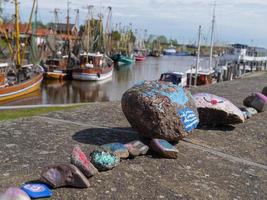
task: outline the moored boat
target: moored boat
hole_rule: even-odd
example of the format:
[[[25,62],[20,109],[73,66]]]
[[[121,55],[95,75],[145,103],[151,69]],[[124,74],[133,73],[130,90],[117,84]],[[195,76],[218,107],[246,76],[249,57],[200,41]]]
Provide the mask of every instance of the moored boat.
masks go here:
[[[67,76],[67,68],[68,56],[64,56],[61,58],[50,58],[46,60],[45,65],[44,63],[45,77],[48,79],[61,79],[61,80],[66,78]]]
[[[98,81],[106,79],[110,77],[112,77],[113,71],[113,61],[108,57],[103,54],[97,53],[84,53],[80,55],[80,63],[78,67],[73,69],[72,74],[73,80],[92,81]]]
[[[135,57],[136,61],[144,61],[145,60],[145,56],[141,55],[136,55]]]

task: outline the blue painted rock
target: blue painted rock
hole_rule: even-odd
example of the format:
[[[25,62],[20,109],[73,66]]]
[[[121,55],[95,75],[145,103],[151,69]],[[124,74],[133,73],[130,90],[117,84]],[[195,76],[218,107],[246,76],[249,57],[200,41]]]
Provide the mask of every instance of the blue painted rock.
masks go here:
[[[124,145],[128,150],[130,155],[130,156],[135,157],[141,155],[145,155],[149,149],[149,147],[148,146],[144,144],[140,141],[134,140],[136,141],[133,141]]]
[[[267,86],[263,88],[262,93],[263,94],[267,97]]]
[[[228,100],[222,97],[217,96],[212,94],[204,93],[199,93],[194,95],[194,99],[198,110],[200,122],[201,125],[223,125],[232,124],[243,123],[245,120],[244,116],[241,110]]]
[[[6,192],[2,194],[0,194],[0,200],[31,200],[29,196],[22,190],[19,188],[13,187],[9,187],[11,188],[8,188]]]
[[[252,116],[257,114],[258,113],[257,110],[251,107],[246,107],[247,112],[249,112]]]
[[[119,164],[120,160],[120,158],[115,156],[113,153],[107,151],[101,150],[96,150],[92,152],[90,156],[91,156],[91,161],[96,168],[100,171],[105,171],[113,169],[113,168]]]
[[[57,165],[53,165],[45,167],[41,174],[41,180],[49,185],[54,188],[64,187],[65,186],[79,188],[88,188],[90,185],[88,180],[78,168],[73,165],[69,164],[61,164]]]
[[[120,158],[127,158],[129,157],[129,153],[128,150],[123,144],[119,143],[109,143],[111,144],[107,144],[100,146],[107,150],[111,152],[116,156]]]
[[[171,141],[177,141],[191,132],[197,127],[199,120],[197,110],[191,94],[182,87],[175,85],[171,83],[155,81],[145,81],[132,87],[124,93],[121,102],[123,111],[127,119],[133,128],[134,128],[146,137],[151,138],[159,138]]]
[[[150,147],[156,152],[162,156],[166,158],[173,158],[173,159],[177,158],[178,152],[178,150],[172,145],[167,141],[162,139],[152,139],[150,143]]]
[[[251,107],[255,108],[258,112],[264,112],[267,108],[267,96],[266,96],[261,93],[255,93],[255,98],[251,103]]]
[[[27,193],[30,197],[34,199],[39,198],[47,198],[52,196],[52,192],[45,184],[39,183],[28,183],[24,185],[21,188],[23,191]]]
[[[240,107],[239,109],[241,110],[243,114],[245,119],[248,119],[252,117],[252,114],[249,112],[248,111],[246,107]]]
[[[73,150],[71,156],[71,164],[75,165],[85,176],[89,178],[90,177],[98,173],[98,171],[88,159],[84,152],[83,152],[79,146],[75,146]]]

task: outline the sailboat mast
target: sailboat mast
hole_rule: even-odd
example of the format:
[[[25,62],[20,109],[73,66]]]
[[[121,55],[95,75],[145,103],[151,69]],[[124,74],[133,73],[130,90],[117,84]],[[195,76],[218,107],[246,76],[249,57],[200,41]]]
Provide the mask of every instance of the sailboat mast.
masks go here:
[[[19,20],[19,13],[18,0],[15,0],[15,22],[16,38],[16,43],[17,55],[16,53],[17,65],[20,66],[21,64],[20,49],[20,35]]]
[[[215,11],[216,3],[214,3],[213,11],[212,24],[211,36],[210,45],[210,54],[209,65],[209,69],[212,69],[213,55],[214,38],[214,34],[215,22]]]
[[[197,81],[198,77],[197,79],[198,75],[199,64],[200,58],[200,46],[201,32],[201,26],[199,26],[198,37],[198,49],[197,56],[196,67],[195,71],[196,69],[195,74],[195,78],[194,85],[197,86]]]
[[[70,30],[70,18],[69,14],[70,10],[70,3],[72,2],[68,1],[67,4],[67,36],[69,40]]]

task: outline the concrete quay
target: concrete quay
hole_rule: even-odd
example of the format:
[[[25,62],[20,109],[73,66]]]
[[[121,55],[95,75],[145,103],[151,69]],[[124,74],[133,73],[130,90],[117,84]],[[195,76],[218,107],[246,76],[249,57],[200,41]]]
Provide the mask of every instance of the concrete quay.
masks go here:
[[[179,152],[178,159],[172,160],[160,158],[150,151],[148,155],[122,161],[119,166],[110,171],[100,173],[89,179],[91,187],[87,189],[62,188],[53,191],[52,200],[135,199],[233,199],[267,199],[267,112],[260,113],[243,123],[234,126],[206,129],[197,129],[187,138],[179,142],[176,146]],[[70,154],[74,145],[79,144],[88,154],[100,145],[112,142],[126,143],[138,139],[144,139],[132,129],[123,114],[121,109],[120,102],[107,102],[105,103],[92,103],[70,110],[50,113],[34,117],[0,122],[0,193],[12,186],[19,186],[28,181],[37,180],[43,166],[56,163],[68,163]],[[256,73],[241,79],[191,89],[193,93],[205,91],[227,98],[240,107],[244,98],[252,92],[261,91],[263,87],[267,85],[267,73]]]

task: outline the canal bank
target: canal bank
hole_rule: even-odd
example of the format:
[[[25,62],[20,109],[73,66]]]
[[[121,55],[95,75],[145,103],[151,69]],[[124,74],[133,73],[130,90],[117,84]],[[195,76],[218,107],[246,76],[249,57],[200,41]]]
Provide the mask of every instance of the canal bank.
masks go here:
[[[184,141],[180,141],[176,146],[179,151],[178,159],[174,160],[162,159],[153,154],[122,161],[119,166],[111,171],[100,173],[89,180],[92,187],[84,190],[65,188],[55,190],[52,199],[64,200],[81,199],[217,199],[267,199],[267,160],[266,156],[267,128],[266,120],[267,112],[256,115],[242,124],[215,129],[197,129]],[[8,121],[0,123],[0,157],[1,161],[0,170],[0,192],[4,191],[9,186],[20,186],[23,182],[34,180],[38,178],[43,166],[55,163],[64,163],[69,162],[69,155],[74,145],[79,144],[88,154],[99,145],[116,141],[124,143],[140,138],[139,134],[131,129],[121,110],[120,102],[105,102],[101,103],[93,103],[72,110],[55,112],[39,116]],[[193,93],[204,91],[226,97],[238,106],[242,105],[243,99],[252,92],[261,90],[267,83],[267,73],[258,73],[250,77],[240,79],[192,89]]]

